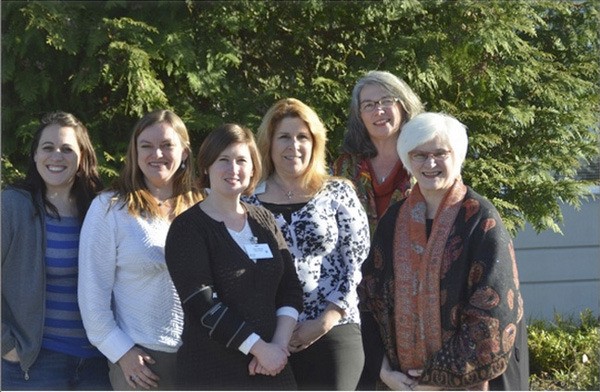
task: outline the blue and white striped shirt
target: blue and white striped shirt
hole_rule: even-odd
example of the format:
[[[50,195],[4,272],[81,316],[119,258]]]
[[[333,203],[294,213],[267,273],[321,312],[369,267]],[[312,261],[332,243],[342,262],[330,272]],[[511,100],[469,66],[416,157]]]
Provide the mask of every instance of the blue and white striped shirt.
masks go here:
[[[82,321],[77,299],[78,265],[78,254],[81,225],[77,218],[69,217],[63,217],[59,220],[47,215],[46,220],[46,229],[47,237],[45,263],[46,267],[46,289],[45,316],[42,347],[49,350],[84,358],[100,356],[100,352],[88,341]]]

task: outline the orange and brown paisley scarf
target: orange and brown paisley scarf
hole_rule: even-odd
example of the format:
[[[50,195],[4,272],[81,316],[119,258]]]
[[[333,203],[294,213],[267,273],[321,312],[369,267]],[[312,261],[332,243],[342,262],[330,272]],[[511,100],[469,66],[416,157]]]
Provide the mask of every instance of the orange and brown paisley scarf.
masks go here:
[[[458,179],[445,196],[437,212],[428,241],[426,230],[426,203],[418,184],[414,188],[401,208],[396,223],[393,250],[395,283],[394,290],[397,354],[401,370],[406,373],[409,369],[423,369],[425,360],[442,347],[442,330],[440,316],[440,272],[446,244],[468,188]]]

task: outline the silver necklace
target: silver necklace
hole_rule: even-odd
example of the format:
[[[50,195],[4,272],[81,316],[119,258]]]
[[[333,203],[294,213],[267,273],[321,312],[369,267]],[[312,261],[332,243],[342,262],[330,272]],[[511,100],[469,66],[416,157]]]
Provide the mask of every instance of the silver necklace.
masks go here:
[[[286,191],[283,186],[278,183],[274,178],[273,181],[284,195],[287,196],[288,200],[291,200],[295,195],[295,194],[292,190],[288,190]]]

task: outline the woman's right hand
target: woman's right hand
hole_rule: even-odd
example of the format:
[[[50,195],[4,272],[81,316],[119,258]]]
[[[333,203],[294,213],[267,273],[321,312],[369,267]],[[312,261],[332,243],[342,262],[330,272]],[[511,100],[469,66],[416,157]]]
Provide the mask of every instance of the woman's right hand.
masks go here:
[[[20,359],[16,350],[16,348],[14,348],[8,352],[3,356],[1,357],[5,360],[9,362],[15,363],[19,363],[20,361]]]
[[[287,363],[290,353],[286,349],[275,343],[268,343],[260,339],[251,348],[250,353],[255,357],[249,364],[249,375],[261,374],[275,376],[283,370]]]
[[[391,390],[400,391],[413,391],[418,384],[418,382],[407,375],[399,371],[392,370],[387,357],[384,356],[381,367],[380,374],[380,378]]]
[[[127,383],[130,387],[135,388],[139,386],[146,389],[154,388],[158,387],[159,378],[145,363],[153,364],[156,362],[146,352],[137,346],[133,346],[130,350],[125,353],[117,362],[122,370]]]

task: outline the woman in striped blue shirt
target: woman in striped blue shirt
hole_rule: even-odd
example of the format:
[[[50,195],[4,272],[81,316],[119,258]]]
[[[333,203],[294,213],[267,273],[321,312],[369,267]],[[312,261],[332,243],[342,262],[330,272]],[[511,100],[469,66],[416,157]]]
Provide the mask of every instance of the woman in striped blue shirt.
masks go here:
[[[86,128],[74,115],[63,112],[53,112],[44,117],[33,139],[29,156],[29,167],[25,179],[2,191],[2,370],[2,390],[105,390],[110,388],[106,358],[88,341],[82,322],[77,299],[78,253],[81,224],[92,199],[102,187],[97,170],[97,160]]]

